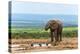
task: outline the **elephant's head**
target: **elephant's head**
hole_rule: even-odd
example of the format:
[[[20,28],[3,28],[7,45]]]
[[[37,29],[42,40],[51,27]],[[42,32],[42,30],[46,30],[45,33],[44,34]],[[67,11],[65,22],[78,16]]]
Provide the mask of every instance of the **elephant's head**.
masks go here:
[[[52,20],[48,21],[48,22],[45,27],[45,30],[48,30],[50,28],[52,30],[54,30],[58,28],[58,22],[55,20]]]

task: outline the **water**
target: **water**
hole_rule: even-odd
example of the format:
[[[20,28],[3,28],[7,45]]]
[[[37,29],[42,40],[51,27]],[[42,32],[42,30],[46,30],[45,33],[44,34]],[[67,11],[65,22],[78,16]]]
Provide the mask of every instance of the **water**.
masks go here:
[[[40,45],[38,43],[33,43],[33,47],[45,47],[45,46],[51,46],[51,44],[46,44],[46,43],[40,43]],[[41,46],[40,46],[41,45]]]

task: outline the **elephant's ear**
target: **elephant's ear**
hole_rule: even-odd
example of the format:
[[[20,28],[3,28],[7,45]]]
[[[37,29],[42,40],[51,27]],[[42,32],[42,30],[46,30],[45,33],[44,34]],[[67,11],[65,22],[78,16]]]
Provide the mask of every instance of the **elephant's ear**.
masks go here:
[[[54,22],[53,20],[50,24],[51,29],[57,29],[59,24],[58,23],[58,22],[54,20]]]

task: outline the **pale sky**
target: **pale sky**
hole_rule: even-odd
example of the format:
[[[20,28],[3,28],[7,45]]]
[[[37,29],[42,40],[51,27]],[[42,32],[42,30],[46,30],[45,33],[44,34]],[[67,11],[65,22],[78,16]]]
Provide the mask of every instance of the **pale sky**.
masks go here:
[[[39,3],[33,2],[12,2],[12,13],[14,14],[15,13],[28,14],[55,14],[68,15],[77,15],[78,9],[77,5],[71,5],[65,4],[61,4],[47,3],[41,3],[37,2]]]

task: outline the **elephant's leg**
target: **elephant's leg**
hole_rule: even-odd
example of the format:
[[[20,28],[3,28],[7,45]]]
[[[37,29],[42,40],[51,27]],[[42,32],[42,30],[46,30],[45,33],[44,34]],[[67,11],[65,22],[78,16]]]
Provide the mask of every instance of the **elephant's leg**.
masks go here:
[[[62,28],[63,27],[59,28],[59,41],[62,41]]]
[[[59,33],[57,33],[57,43],[59,40]]]
[[[62,28],[59,32],[59,41],[62,41]]]
[[[51,32],[51,42],[53,42],[54,41],[53,32]]]
[[[55,41],[54,46],[58,45],[59,37],[58,32],[56,31],[54,31],[54,36],[55,34],[54,38],[55,36]]]
[[[58,42],[59,40],[59,35],[56,29],[54,32],[55,38],[55,42]]]
[[[62,41],[62,33],[60,33],[60,40],[58,41]]]

